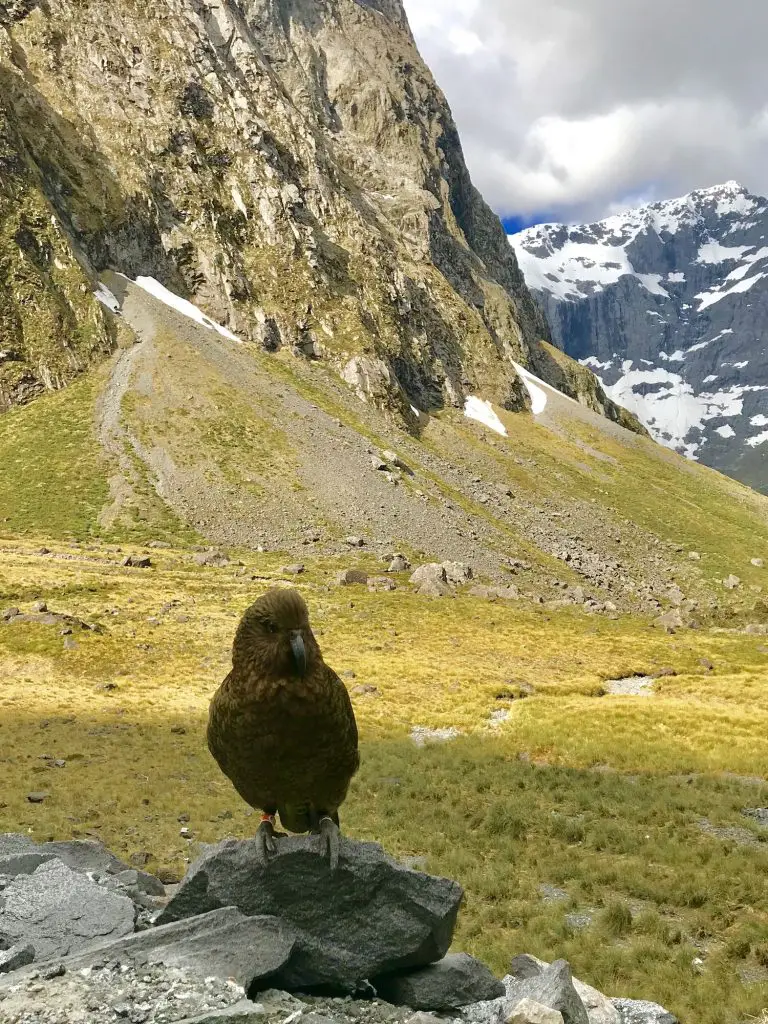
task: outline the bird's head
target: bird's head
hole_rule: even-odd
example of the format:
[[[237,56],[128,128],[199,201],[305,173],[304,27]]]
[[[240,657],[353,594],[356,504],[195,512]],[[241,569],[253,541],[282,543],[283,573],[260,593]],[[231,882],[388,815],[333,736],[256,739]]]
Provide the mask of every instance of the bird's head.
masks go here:
[[[233,664],[236,669],[256,667],[260,675],[277,679],[288,678],[303,678],[319,656],[319,649],[310,626],[307,605],[299,593],[292,589],[271,589],[246,610],[237,629],[233,647]]]

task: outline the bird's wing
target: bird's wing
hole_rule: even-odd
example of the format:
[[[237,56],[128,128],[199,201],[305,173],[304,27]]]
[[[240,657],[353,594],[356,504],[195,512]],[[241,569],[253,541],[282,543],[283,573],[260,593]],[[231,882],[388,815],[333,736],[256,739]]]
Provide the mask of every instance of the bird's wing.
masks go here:
[[[352,775],[356,772],[359,766],[358,737],[358,730],[352,703],[346,687],[340,678],[330,667],[326,666],[328,677],[330,696],[334,709],[334,717],[338,732],[337,742],[339,751],[349,758]]]

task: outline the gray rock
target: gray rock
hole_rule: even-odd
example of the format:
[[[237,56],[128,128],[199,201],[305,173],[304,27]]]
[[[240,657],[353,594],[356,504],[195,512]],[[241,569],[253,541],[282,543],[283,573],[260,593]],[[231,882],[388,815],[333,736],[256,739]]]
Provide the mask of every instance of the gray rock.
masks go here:
[[[341,586],[360,585],[367,585],[368,581],[368,574],[364,571],[357,569],[347,569],[342,571],[337,575],[336,580],[337,585]]]
[[[391,592],[397,590],[395,582],[388,578],[384,577],[373,577],[368,580],[368,589],[372,592]]]
[[[765,564],[763,558],[755,558],[751,560],[751,565],[757,568],[763,568]]]
[[[442,567],[446,575],[447,582],[454,585],[461,585],[473,579],[474,575],[472,568],[457,562],[444,562]]]
[[[768,828],[768,808],[745,808],[742,812],[745,816],[749,817],[756,821],[761,826]],[[0,864],[0,872],[2,871],[2,867]]]
[[[520,1001],[526,997],[563,1013],[564,1024],[590,1024],[586,1009],[574,986],[570,965],[565,960],[558,960],[542,970],[539,974],[517,979],[516,984],[507,989],[510,999]]]
[[[449,585],[438,580],[428,580],[420,585],[417,590],[417,593],[422,596],[440,598],[454,595]]]
[[[475,1002],[494,999],[504,995],[505,987],[484,964],[465,953],[450,954],[438,962],[409,973],[373,979],[373,984],[379,996],[394,1005],[404,1005],[419,1010],[450,1011]]]
[[[665,629],[668,631],[673,631],[684,627],[684,622],[681,614],[679,610],[675,608],[668,611],[654,620],[654,625]]]
[[[192,866],[180,888],[157,920],[164,924],[226,906],[235,906],[248,915],[274,915],[297,930],[296,951],[289,964],[277,971],[272,984],[291,990],[320,984],[351,991],[365,979],[402,970],[424,966],[444,956],[450,945],[463,890],[457,883],[407,870],[385,855],[380,846],[342,838],[338,870],[331,874],[327,858],[319,855],[319,846],[314,837],[290,837],[279,840],[278,851],[266,868],[258,863],[256,841],[226,841],[209,851]]]
[[[574,978],[573,985],[587,1012],[589,1024],[621,1024],[618,1012],[608,998],[592,987]],[[509,996],[513,996],[517,991],[517,981],[539,977],[549,968],[549,964],[525,953],[512,959],[510,966],[510,975],[503,979]]]
[[[296,564],[292,565],[282,566],[281,572],[288,575],[302,575],[305,571],[305,566],[302,564]]]
[[[167,967],[193,969],[209,977],[232,979],[246,990],[257,988],[290,962],[295,950],[295,933],[289,924],[268,915],[247,916],[230,906],[184,920],[134,933],[112,942],[99,944],[66,959],[63,964],[68,972],[78,971],[97,963],[117,961],[128,965],[161,964]]]
[[[266,1014],[266,1008],[262,1005],[246,999],[223,1009],[212,1011],[193,1018],[187,1018],[178,1024],[262,1024]],[[305,1023],[307,1018],[303,1017]]]
[[[412,727],[410,735],[413,742],[417,747],[423,747],[430,743],[444,743],[449,742],[460,737],[462,734],[459,730],[453,727],[438,729],[432,729],[427,727],[417,726]]]
[[[0,974],[9,973],[32,963],[35,957],[35,950],[33,946],[29,944],[25,945],[18,944],[12,946],[8,949],[0,949]]]
[[[123,560],[123,566],[144,569],[151,568],[152,565],[150,557],[144,556],[132,555]]]
[[[211,549],[212,550],[197,553],[194,557],[194,561],[198,566],[220,567],[224,567],[228,565],[230,561],[229,556],[224,552],[219,550]]]
[[[59,958],[107,939],[118,938],[134,931],[135,911],[133,902],[126,896],[108,891],[86,877],[73,871],[61,861],[53,860],[40,865],[31,875],[18,875],[4,891],[0,914],[0,931],[11,943],[30,944],[34,947],[37,960]]]
[[[446,571],[442,564],[431,563],[420,566],[411,576],[409,582],[418,588],[426,584],[437,583],[446,584],[448,579]]]
[[[389,565],[388,572],[403,572],[407,571],[412,567],[410,562],[403,554],[395,554]]]
[[[506,1019],[506,1024],[563,1024],[563,1017],[561,1013],[525,997],[517,1006],[510,1016]]]
[[[349,536],[344,539],[344,543],[351,547],[356,548],[360,548],[365,546],[366,542],[364,539],[358,536]]]
[[[679,1024],[676,1017],[657,1004],[645,1001],[638,1001],[626,999],[613,999],[612,1003],[619,1013],[620,1024]]]
[[[740,586],[742,581],[738,576],[731,574],[724,581],[723,579],[723,584],[726,589],[732,590],[736,589]]]

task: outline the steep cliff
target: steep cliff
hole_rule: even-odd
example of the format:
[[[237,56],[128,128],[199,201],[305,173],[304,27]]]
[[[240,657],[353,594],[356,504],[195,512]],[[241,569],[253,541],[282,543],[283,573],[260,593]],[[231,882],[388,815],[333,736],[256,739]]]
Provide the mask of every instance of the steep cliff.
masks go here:
[[[0,4],[0,122],[4,144],[2,228],[7,282],[3,300],[14,337],[4,343],[3,402],[16,402],[43,386],[57,386],[114,343],[114,329],[88,293],[103,269],[153,277],[194,300],[212,316],[271,351],[286,346],[300,357],[326,359],[357,392],[409,421],[412,405],[425,410],[460,404],[475,391],[510,409],[524,408],[528,399],[511,362],[539,366],[539,340],[548,336],[544,320],[528,291],[498,220],[471,184],[450,110],[416,49],[400,0],[170,0],[150,5],[128,0],[108,4],[103,0],[15,0]]]
[[[768,489],[768,381],[765,358],[768,327],[768,200],[751,194],[736,182],[730,182],[680,198],[647,206],[587,226],[540,225],[511,239],[530,286],[547,315],[556,345],[599,373],[608,395],[640,417],[658,441],[763,490]]]

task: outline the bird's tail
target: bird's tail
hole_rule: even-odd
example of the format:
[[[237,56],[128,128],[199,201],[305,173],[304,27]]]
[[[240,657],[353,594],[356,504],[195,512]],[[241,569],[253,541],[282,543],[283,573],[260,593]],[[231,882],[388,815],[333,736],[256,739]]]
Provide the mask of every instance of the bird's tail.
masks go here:
[[[287,830],[294,833],[305,833],[310,831],[312,827],[311,807],[309,803],[300,805],[285,805],[277,807],[282,826]]]

